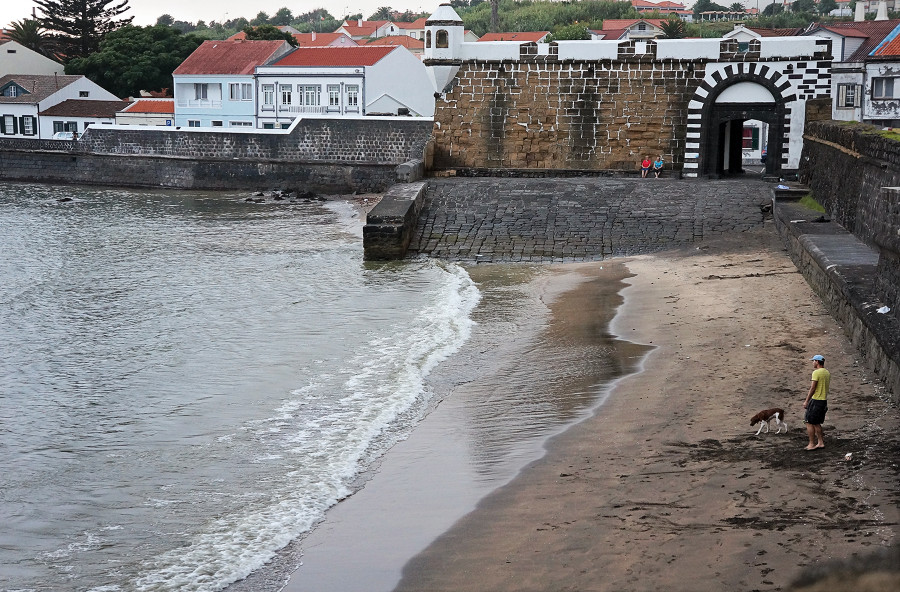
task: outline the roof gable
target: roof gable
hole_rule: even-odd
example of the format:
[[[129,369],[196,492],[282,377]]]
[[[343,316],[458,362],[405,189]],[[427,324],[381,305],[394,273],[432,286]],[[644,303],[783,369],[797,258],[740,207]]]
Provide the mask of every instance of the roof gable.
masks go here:
[[[15,97],[0,96],[0,102],[7,103],[15,103],[36,104],[84,77],[80,75],[31,75],[9,74],[0,78],[0,88],[9,88],[12,81],[26,93]]]
[[[398,48],[394,46],[372,46],[366,45],[358,47],[310,47],[298,48],[277,61],[272,65],[281,66],[331,66],[335,67],[346,66],[372,66]]]
[[[234,40],[220,40],[204,41],[172,74],[177,75],[204,75],[227,74],[249,75],[253,73],[256,66],[262,65],[278,55],[280,51],[286,51],[289,46],[286,41],[280,40],[270,41],[238,39]]]

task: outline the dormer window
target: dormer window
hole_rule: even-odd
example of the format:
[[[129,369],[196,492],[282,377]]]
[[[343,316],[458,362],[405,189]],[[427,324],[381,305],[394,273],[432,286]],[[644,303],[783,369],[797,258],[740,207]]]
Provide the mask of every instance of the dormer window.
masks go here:
[[[645,23],[639,23],[637,27],[638,30],[641,31],[646,31],[647,29],[647,27]]]
[[[29,93],[25,89],[13,82],[10,83],[1,89],[0,88],[0,93],[4,97],[17,97],[22,96]]]

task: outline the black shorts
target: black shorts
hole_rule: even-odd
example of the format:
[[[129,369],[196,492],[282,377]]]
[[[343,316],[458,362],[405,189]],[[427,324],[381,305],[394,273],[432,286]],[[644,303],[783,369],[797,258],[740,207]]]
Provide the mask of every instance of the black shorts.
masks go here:
[[[827,401],[812,399],[809,403],[805,415],[804,422],[814,425],[821,425],[824,421],[827,409]]]

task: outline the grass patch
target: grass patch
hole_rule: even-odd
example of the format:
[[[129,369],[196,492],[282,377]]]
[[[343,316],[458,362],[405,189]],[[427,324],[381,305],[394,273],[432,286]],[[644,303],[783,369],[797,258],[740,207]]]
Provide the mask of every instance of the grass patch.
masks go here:
[[[900,141],[900,130],[896,128],[889,130],[882,130],[878,133],[883,137],[892,140],[896,141]]]
[[[800,199],[799,204],[809,209],[822,213],[826,213],[825,208],[821,205],[813,198],[811,193],[808,193]]]

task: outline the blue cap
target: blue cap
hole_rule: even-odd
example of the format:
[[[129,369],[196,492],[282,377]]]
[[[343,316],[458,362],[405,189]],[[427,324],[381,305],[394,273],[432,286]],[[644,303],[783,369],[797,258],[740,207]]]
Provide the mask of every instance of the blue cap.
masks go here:
[[[824,362],[825,358],[821,355],[814,355],[811,359],[811,361],[817,361]]]

